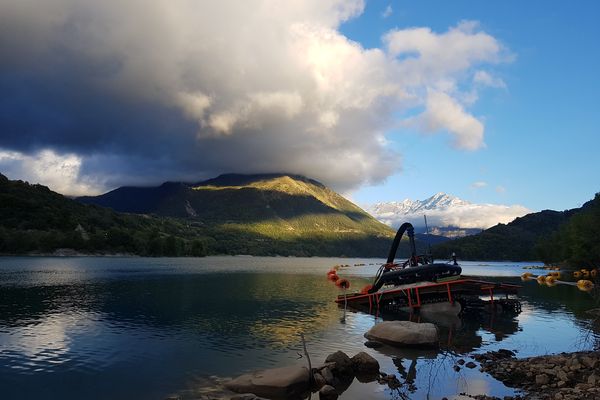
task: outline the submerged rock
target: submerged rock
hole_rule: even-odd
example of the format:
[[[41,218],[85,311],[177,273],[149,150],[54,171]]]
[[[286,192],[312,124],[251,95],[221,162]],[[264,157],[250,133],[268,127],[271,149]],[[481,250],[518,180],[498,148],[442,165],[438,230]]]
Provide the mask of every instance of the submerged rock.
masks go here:
[[[422,346],[429,346],[438,344],[438,331],[436,325],[429,323],[416,323],[408,321],[387,321],[379,323],[371,328],[364,336],[368,339],[385,343],[397,346],[413,345]]]
[[[284,367],[258,371],[240,376],[226,383],[225,387],[237,393],[251,393],[262,397],[283,399],[296,397],[308,391],[309,387],[309,372],[307,368],[296,366]]]

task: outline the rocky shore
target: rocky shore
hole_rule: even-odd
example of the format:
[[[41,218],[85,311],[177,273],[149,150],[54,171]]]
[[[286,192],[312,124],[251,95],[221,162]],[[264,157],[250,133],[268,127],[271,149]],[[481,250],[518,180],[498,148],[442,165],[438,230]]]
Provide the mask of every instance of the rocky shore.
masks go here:
[[[524,390],[524,395],[515,397],[515,399],[548,400],[585,400],[600,399],[600,351],[581,352],[542,356],[521,359],[517,359],[512,351],[500,349],[501,350],[472,356],[481,364],[481,370],[488,373],[508,386]],[[485,396],[472,396],[481,400],[490,400],[495,398]]]

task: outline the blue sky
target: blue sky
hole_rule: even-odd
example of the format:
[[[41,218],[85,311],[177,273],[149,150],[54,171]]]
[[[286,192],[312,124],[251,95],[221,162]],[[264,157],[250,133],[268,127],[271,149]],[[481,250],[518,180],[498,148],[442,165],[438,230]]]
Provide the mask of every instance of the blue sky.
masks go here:
[[[364,187],[353,195],[353,199],[362,204],[408,198],[423,199],[438,191],[450,193],[471,201],[505,204],[521,204],[533,210],[550,209],[562,210],[579,206],[600,190],[600,111],[600,45],[598,41],[600,34],[600,3],[593,1],[504,1],[500,2],[456,1],[370,1],[362,16],[343,25],[341,29],[346,35],[368,47],[380,45],[380,37],[390,29],[425,25],[440,33],[462,20],[474,20],[480,23],[483,30],[496,38],[515,55],[513,62],[494,66],[493,71],[507,84],[505,89],[487,88],[471,109],[474,115],[484,120],[486,147],[473,152],[451,150],[446,144],[448,138],[439,135],[424,137],[405,131],[389,132],[387,136],[403,155],[403,170],[392,176],[382,185]],[[393,10],[388,17],[381,16],[389,5]],[[486,187],[473,187],[474,182],[486,182]]]
[[[599,78],[600,3],[593,1],[509,1],[245,0],[194,1],[174,0],[106,0],[99,2],[60,0],[33,2],[0,0],[0,172],[11,178],[38,182],[67,195],[97,194],[125,185],[156,185],[166,181],[195,182],[225,173],[294,173],[314,178],[347,195],[361,205],[407,198],[424,199],[440,191],[477,203],[521,205],[533,210],[574,208],[593,197],[599,190]]]

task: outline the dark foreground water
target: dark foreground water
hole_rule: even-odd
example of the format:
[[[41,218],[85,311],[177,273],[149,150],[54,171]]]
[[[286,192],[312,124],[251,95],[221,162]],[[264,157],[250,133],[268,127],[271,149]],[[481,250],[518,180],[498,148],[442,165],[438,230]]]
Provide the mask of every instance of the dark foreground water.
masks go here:
[[[339,291],[324,275],[335,264],[376,263],[382,260],[307,258],[210,257],[203,259],[85,258],[0,258],[0,399],[162,399],[175,394],[189,397],[214,378],[231,376],[257,369],[307,363],[297,355],[302,349],[299,333],[304,333],[313,364],[321,363],[328,354],[341,349],[351,356],[364,350],[378,359],[384,372],[397,374],[404,381],[415,382],[394,392],[376,383],[362,384],[354,382],[341,399],[382,399],[401,398],[422,399],[459,398],[458,393],[508,395],[515,392],[476,369],[456,372],[451,368],[459,357],[469,361],[469,354],[501,348],[517,349],[519,357],[592,348],[600,342],[599,329],[584,311],[594,306],[590,296],[568,286],[542,287],[533,282],[525,283],[521,295],[524,311],[518,316],[486,315],[462,319],[452,318],[435,321],[441,327],[442,343],[440,350],[367,349],[362,335],[383,317],[349,311],[343,324],[340,320],[343,313],[333,301]],[[463,274],[485,277],[490,280],[517,282],[524,265],[513,263],[464,263]],[[377,267],[370,265],[341,270],[339,275],[349,278],[354,290],[369,282]],[[383,316],[403,319],[407,316]]]

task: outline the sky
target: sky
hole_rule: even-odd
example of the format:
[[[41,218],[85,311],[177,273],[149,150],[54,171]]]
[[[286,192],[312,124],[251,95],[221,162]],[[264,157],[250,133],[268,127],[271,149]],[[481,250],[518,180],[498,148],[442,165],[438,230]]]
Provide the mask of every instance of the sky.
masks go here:
[[[0,171],[10,178],[38,182],[67,195],[97,194],[124,185],[154,185],[168,180],[199,181],[224,173],[288,172],[312,177],[345,194],[360,205],[427,197],[443,191],[475,203],[515,205],[530,210],[577,208],[599,191],[599,117],[600,2],[534,1],[525,2],[337,0],[277,1],[117,0],[0,0]]]

